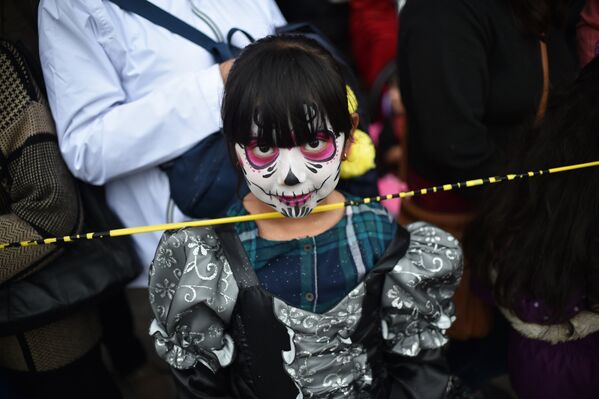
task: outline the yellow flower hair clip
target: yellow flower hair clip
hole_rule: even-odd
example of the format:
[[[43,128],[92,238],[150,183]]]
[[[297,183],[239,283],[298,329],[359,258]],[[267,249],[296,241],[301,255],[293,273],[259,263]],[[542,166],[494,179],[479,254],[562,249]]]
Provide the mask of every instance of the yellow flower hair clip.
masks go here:
[[[364,174],[370,170],[375,168],[375,147],[369,135],[360,129],[355,129],[352,139],[352,144],[350,147],[346,158],[341,164],[341,178],[345,179],[360,176]],[[350,87],[346,85],[348,104],[348,109],[350,114],[357,112],[358,106],[358,102],[354,93]]]

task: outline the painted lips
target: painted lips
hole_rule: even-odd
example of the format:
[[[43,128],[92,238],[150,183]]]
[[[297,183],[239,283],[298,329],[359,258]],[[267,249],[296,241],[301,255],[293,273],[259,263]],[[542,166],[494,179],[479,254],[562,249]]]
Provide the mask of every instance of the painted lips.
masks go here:
[[[278,199],[283,203],[288,206],[294,207],[299,206],[297,207],[302,206],[308,202],[311,197],[313,193],[311,191],[310,193],[290,196],[277,196]]]

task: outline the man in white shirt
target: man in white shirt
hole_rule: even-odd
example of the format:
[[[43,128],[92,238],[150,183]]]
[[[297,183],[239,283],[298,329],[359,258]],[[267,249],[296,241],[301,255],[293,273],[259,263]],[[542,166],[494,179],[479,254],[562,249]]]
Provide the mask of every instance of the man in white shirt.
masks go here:
[[[96,185],[105,185],[108,202],[127,227],[167,222],[170,194],[167,177],[157,166],[180,155],[220,127],[220,107],[223,85],[230,63],[218,65],[207,51],[193,43],[137,15],[126,12],[108,0],[41,0],[39,13],[40,54],[51,108],[57,127],[60,149],[69,168],[76,177]],[[284,25],[285,21],[273,0],[150,0],[156,5],[216,40],[234,27],[241,28],[256,39],[274,33],[276,26]],[[161,233],[148,233],[134,236],[137,251],[146,270],[133,282],[133,286],[146,287],[148,269]],[[244,35],[235,35],[233,44],[239,48],[248,45]],[[175,207],[173,221],[185,220],[185,216]]]
[[[137,15],[126,12],[108,0],[41,0],[39,11],[40,54],[50,105],[56,124],[60,149],[69,168],[76,177],[93,184],[105,186],[108,203],[127,227],[181,221],[186,218],[176,207],[171,213],[170,190],[167,176],[158,166],[182,154],[221,126],[220,109],[223,87],[231,61],[218,65],[207,51],[195,44]],[[256,39],[274,33],[275,27],[286,24],[274,0],[149,0],[154,4],[218,41],[233,27],[243,29]],[[153,345],[147,334],[151,313],[146,289],[130,289],[128,295],[135,319],[137,334],[145,344],[150,362],[130,381],[139,398],[166,397],[170,395],[168,369],[164,370],[165,364],[154,354]],[[147,287],[147,271],[161,235],[157,232],[133,236],[137,251],[145,268],[143,273],[131,284],[135,287]],[[240,48],[249,44],[243,35],[235,35],[232,45]]]

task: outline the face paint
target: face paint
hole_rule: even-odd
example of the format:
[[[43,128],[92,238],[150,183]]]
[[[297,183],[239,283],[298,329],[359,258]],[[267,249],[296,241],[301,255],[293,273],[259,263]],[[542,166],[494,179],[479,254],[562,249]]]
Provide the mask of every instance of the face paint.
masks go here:
[[[346,134],[341,133],[337,136],[329,129],[323,129],[316,133],[314,141],[298,146],[290,148],[283,148],[262,146],[255,140],[250,141],[247,145],[235,144],[235,150],[250,190],[260,200],[287,217],[303,217],[308,215],[316,205],[334,191],[339,179],[340,173],[341,158]]]

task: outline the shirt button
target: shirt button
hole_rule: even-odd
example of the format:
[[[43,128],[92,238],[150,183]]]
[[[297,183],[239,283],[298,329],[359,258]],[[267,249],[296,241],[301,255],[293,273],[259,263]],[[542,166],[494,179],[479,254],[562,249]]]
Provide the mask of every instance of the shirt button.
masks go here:
[[[305,295],[305,299],[310,302],[314,301],[314,294],[310,292],[307,292]]]
[[[312,250],[312,245],[310,244],[305,244],[304,247],[304,251],[309,252]]]

